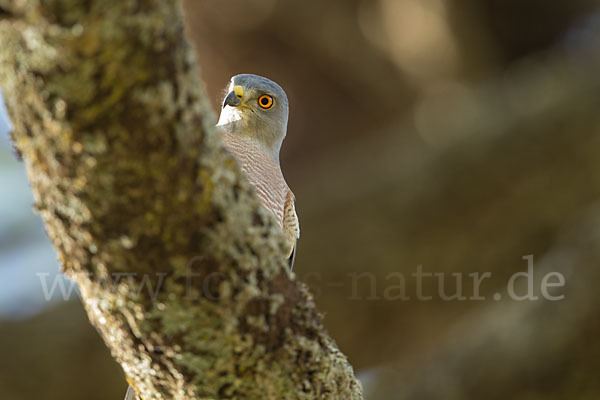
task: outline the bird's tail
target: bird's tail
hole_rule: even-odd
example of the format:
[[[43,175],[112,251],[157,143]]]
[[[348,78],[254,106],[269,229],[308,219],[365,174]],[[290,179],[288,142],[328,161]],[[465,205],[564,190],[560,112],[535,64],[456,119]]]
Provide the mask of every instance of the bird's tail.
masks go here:
[[[125,399],[123,400],[137,400],[137,398],[133,389],[131,386],[129,386],[125,396]]]

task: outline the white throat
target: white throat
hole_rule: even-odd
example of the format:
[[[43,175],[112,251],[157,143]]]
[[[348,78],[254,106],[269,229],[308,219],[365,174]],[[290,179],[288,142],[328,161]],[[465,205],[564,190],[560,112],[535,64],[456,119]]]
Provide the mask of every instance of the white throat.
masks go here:
[[[252,115],[244,115],[253,113],[252,111],[226,106],[221,111],[217,126],[223,129],[225,132],[256,144],[261,148],[275,161],[279,164],[279,154],[284,135],[280,135],[274,132],[274,127],[263,123]]]

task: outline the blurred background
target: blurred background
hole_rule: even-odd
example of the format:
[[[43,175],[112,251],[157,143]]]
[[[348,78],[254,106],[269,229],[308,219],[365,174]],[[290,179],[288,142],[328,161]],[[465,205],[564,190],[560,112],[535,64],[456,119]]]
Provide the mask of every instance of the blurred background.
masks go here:
[[[216,112],[230,75],[247,72],[268,76],[286,88],[291,104],[289,131],[282,152],[282,167],[295,196],[303,231],[294,272],[311,287],[328,329],[357,371],[368,399],[595,399],[600,397],[600,290],[600,161],[600,2],[596,0],[304,0],[234,0],[219,2],[203,0],[186,4],[188,30],[196,45],[203,78]],[[70,291],[70,282],[61,278],[55,255],[32,204],[23,164],[16,161],[6,135],[0,136],[0,302],[0,399],[119,399],[127,386],[120,370],[87,320],[75,291],[63,302],[61,288]],[[507,295],[507,282],[514,273],[528,269],[527,255],[534,257],[531,283],[537,300],[516,300]],[[550,291],[559,301],[545,300],[540,285],[546,273],[560,273],[566,284]],[[432,300],[418,300],[415,277],[419,265],[424,272],[443,274],[423,279],[422,292]],[[492,274],[481,285],[478,301],[468,274]],[[439,293],[457,294],[457,278],[467,300],[445,300]],[[525,294],[529,284],[519,278],[516,291]]]

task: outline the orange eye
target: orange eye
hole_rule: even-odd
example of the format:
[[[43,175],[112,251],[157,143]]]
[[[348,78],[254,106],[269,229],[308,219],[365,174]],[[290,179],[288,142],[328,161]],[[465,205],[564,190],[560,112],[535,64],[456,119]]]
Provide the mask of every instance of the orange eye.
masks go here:
[[[260,107],[264,109],[268,109],[272,107],[274,102],[273,97],[268,95],[263,95],[258,98],[258,103]]]

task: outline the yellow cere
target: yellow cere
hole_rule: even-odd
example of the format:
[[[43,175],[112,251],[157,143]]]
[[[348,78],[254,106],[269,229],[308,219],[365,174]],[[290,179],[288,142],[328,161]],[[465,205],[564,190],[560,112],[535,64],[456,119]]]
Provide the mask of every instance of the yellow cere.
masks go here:
[[[235,94],[238,99],[242,99],[244,95],[244,89],[239,85],[235,86],[234,86],[233,90]]]

